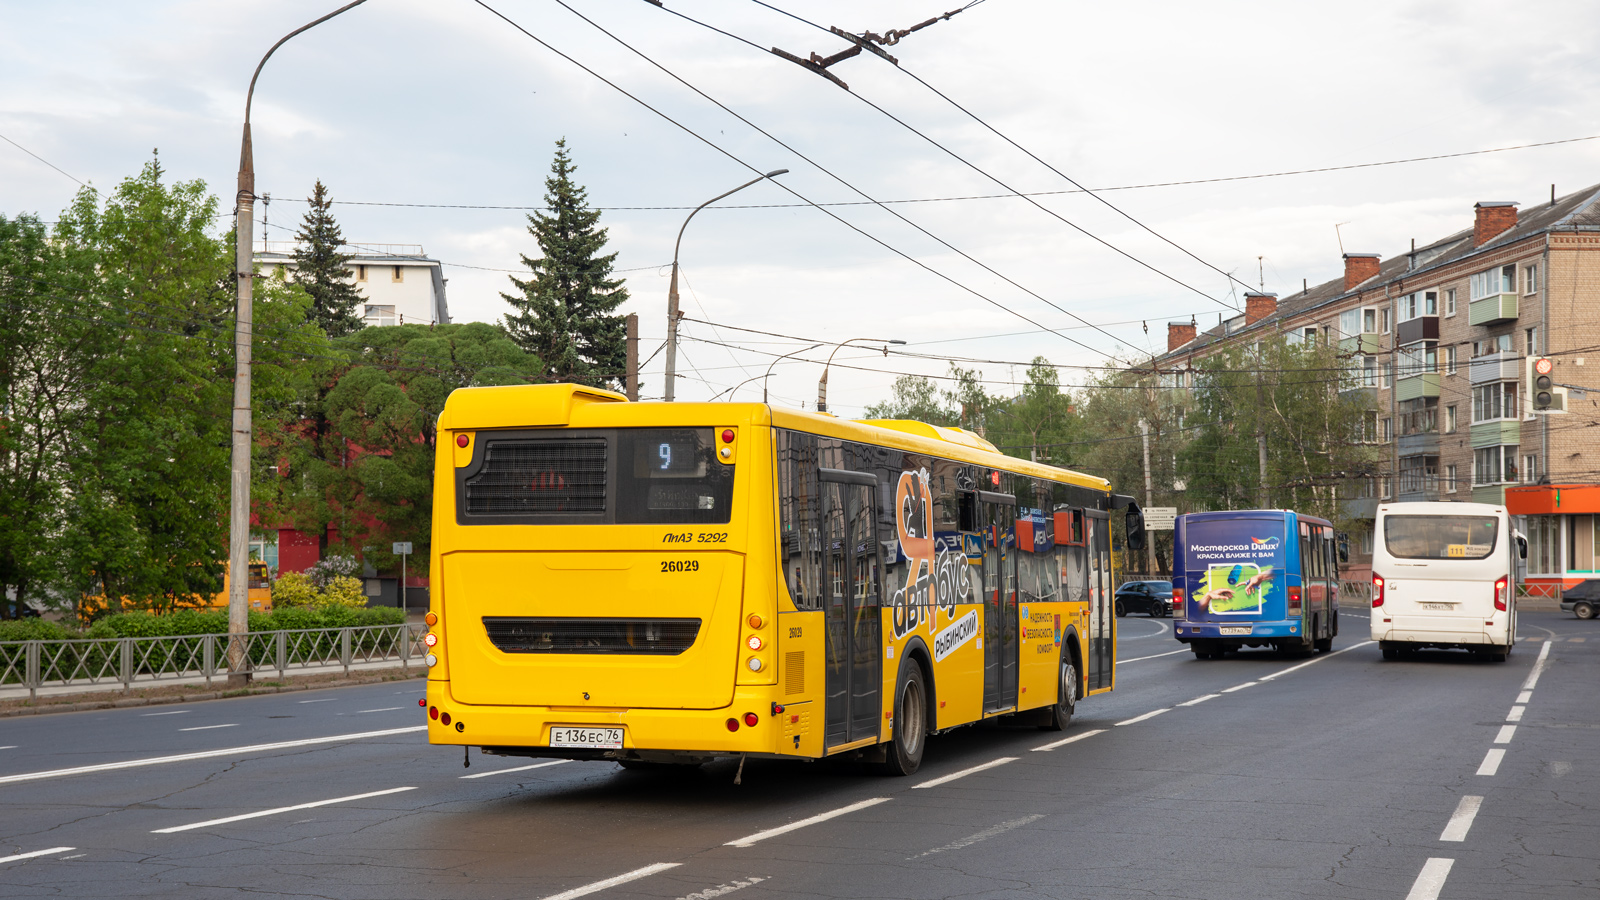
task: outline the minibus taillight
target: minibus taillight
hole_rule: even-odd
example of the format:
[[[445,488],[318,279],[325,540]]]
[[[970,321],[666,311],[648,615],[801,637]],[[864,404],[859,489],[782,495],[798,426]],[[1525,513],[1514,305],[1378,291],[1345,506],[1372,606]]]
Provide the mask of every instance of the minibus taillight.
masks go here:
[[[1172,615],[1175,618],[1184,618],[1185,614],[1185,600],[1183,588],[1173,587],[1171,603]]]
[[[1372,580],[1374,591],[1372,601],[1372,608],[1378,608],[1384,605],[1384,588],[1385,582],[1383,576],[1373,573]]]
[[[1495,582],[1494,605],[1495,609],[1499,611],[1505,611],[1508,609],[1507,598],[1507,594],[1509,586],[1509,580],[1508,576],[1502,576]]]
[[[1301,589],[1297,586],[1291,586],[1287,588],[1288,604],[1287,611],[1289,616],[1300,616],[1302,611],[1301,594]]]

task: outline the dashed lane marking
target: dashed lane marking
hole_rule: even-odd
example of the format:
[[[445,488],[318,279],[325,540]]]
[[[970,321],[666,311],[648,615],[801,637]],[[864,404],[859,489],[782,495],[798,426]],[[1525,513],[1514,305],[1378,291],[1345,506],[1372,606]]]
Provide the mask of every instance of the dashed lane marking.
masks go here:
[[[1495,744],[1505,744],[1510,743],[1518,727],[1514,725],[1503,725],[1500,729],[1494,740]]]
[[[1527,707],[1518,705],[1520,706],[1513,706],[1509,712],[1506,721],[1511,722],[1520,722]]]
[[[1261,677],[1259,681],[1266,682],[1315,664],[1341,654],[1372,645],[1376,642],[1368,640],[1330,653],[1320,655],[1306,662]]]
[[[18,749],[18,745],[6,745],[4,746],[0,746],[0,750]]]
[[[1026,825],[1043,818],[1043,814],[1035,814],[999,824],[959,840],[908,858],[912,860],[934,854],[961,849],[974,844]]]
[[[682,865],[678,863],[656,863],[636,870],[543,898],[543,900],[570,900],[643,878]]]
[[[1464,841],[1481,806],[1484,798],[1480,796],[1463,796],[1439,838],[1442,841]]]
[[[1178,650],[1149,656],[1117,661],[1117,665],[1141,661],[1190,652],[1187,648]]]
[[[395,788],[265,810],[167,828],[152,830],[153,834],[168,834],[227,824],[240,821],[307,809],[354,801],[414,790],[415,786]]]
[[[358,714],[401,710],[407,707],[387,707],[385,708],[378,708],[358,711]]]
[[[298,701],[299,704],[309,704],[327,702],[333,702],[342,698],[322,698],[316,699]]]
[[[1206,701],[1220,697],[1221,693],[1211,693],[1176,705],[1180,707],[1190,707]]]
[[[1526,704],[1531,702],[1532,692],[1531,690],[1529,691],[1522,691],[1515,702],[1519,704]]]
[[[0,857],[0,864],[2,864],[65,852],[76,849],[72,847],[58,847],[49,849],[30,852],[4,857]]]
[[[677,900],[711,900],[767,880],[765,876],[753,876],[749,878],[736,881],[686,895]]]
[[[475,779],[497,775],[526,771],[536,769],[568,763],[574,760],[558,759],[524,766],[494,770],[485,772],[460,776],[461,779]]]
[[[724,845],[745,848],[767,839],[854,812],[889,801],[887,796],[860,801],[856,803],[804,819],[728,842]],[[557,900],[557,898],[546,898],[546,900]]]
[[[1529,691],[1534,689],[1546,664],[1552,644],[1550,641],[1545,641],[1537,659],[1528,677],[1522,685],[1522,690]]]
[[[1424,865],[1405,900],[1437,900],[1454,861],[1447,858],[1430,858]]]
[[[141,717],[167,716],[171,715],[186,714],[192,711],[190,710],[174,710],[172,711],[167,711],[141,714]]]
[[[348,742],[365,739],[400,735],[425,731],[426,725],[405,727],[262,744],[116,762],[19,774],[0,777],[0,785],[36,780],[211,758],[241,755],[322,744]]]
[[[1259,684],[1257,681],[1251,681],[1228,688],[1222,690],[1221,693],[1230,693],[1244,689]]]
[[[1130,719],[1115,723],[1116,726],[1120,726],[1133,724],[1145,721],[1168,711],[1172,708],[1161,708],[1143,714]]]
[[[1475,774],[1481,776],[1495,776],[1505,754],[1505,749],[1495,748],[1487,751],[1485,758]]]
[[[976,773],[1003,765],[1018,759],[1014,757],[1004,757],[950,774],[923,782],[912,786],[913,789],[919,789],[936,787]]]
[[[181,732],[189,732],[218,729],[232,727],[238,727],[238,723],[230,723],[228,724],[221,724],[205,726],[198,726],[178,729]]]
[[[1033,752],[1047,752],[1068,744],[1096,735],[1103,733],[1106,729],[1095,729],[1034,748],[1032,748]]]

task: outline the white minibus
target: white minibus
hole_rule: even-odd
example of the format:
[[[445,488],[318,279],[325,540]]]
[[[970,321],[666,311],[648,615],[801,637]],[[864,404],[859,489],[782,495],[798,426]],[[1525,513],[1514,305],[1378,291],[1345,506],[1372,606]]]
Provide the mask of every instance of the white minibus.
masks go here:
[[[1515,531],[1504,507],[1487,504],[1447,502],[1410,502],[1379,505],[1375,521],[1371,634],[1389,661],[1420,647],[1462,648],[1495,661],[1505,661],[1515,640],[1517,560],[1525,555],[1526,540]]]

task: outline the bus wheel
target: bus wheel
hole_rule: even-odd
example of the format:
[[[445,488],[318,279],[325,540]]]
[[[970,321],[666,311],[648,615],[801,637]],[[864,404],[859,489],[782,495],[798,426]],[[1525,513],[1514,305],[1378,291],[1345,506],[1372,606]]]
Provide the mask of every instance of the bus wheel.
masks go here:
[[[1491,645],[1486,654],[1489,660],[1496,662],[1506,662],[1509,654],[1509,647],[1502,645]]]
[[[1579,601],[1575,604],[1573,609],[1575,616],[1579,619],[1586,620],[1595,618],[1596,614],[1596,609],[1591,603]]]
[[[1398,660],[1401,654],[1397,645],[1390,642],[1380,642],[1383,659],[1391,661]]]
[[[1043,730],[1056,731],[1063,731],[1069,726],[1075,707],[1077,686],[1076,671],[1070,657],[1062,659],[1060,670],[1060,682],[1058,688],[1058,701],[1051,709],[1050,720]]]
[[[900,776],[913,774],[920,766],[926,739],[926,694],[921,666],[909,659],[902,669],[895,695],[893,726],[894,735],[881,768],[888,774]]]
[[[1326,653],[1332,650],[1333,638],[1329,637],[1317,639],[1315,643],[1315,649],[1317,653]]]

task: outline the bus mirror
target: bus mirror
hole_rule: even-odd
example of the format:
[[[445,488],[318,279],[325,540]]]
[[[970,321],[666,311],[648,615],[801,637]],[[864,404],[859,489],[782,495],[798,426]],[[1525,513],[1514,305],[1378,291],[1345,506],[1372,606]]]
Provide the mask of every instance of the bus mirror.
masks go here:
[[[1515,538],[1518,550],[1519,558],[1525,560],[1527,557],[1527,542],[1525,537],[1518,533]]]
[[[1130,504],[1127,509],[1125,521],[1126,533],[1126,547],[1131,552],[1139,552],[1145,550],[1146,532],[1142,512],[1136,504]]]

